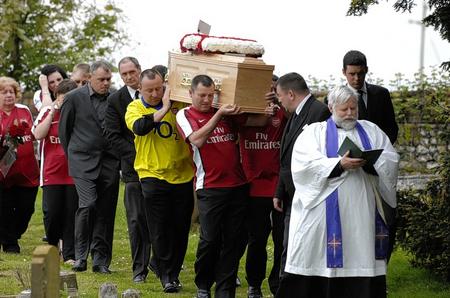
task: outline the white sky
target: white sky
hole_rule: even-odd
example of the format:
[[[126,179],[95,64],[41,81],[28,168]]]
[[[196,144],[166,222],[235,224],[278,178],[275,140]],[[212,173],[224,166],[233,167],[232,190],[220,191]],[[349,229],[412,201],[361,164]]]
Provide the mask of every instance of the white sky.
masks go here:
[[[342,77],[342,57],[348,50],[355,49],[362,51],[367,57],[369,69],[373,74],[372,78],[383,78],[387,86],[389,80],[394,78],[394,74],[400,72],[411,78],[419,67],[420,26],[408,21],[421,19],[422,10],[421,3],[410,13],[397,13],[392,7],[394,1],[382,2],[369,8],[369,13],[361,17],[347,17],[346,13],[350,0],[311,0],[307,1],[283,0],[269,1],[265,0],[187,1],[151,1],[119,0],[115,3],[122,9],[125,16],[124,29],[129,34],[131,42],[117,51],[114,56],[116,62],[123,56],[136,56],[145,70],[156,64],[168,64],[168,51],[179,47],[179,40],[187,33],[195,33],[200,18],[212,26],[210,35],[227,36],[254,39],[266,47],[263,59],[266,63],[275,65],[275,74],[280,75],[293,71],[298,72],[306,78],[310,75],[319,79],[328,79],[331,74],[338,80]],[[442,61],[450,60],[450,43],[443,41],[432,28],[427,28],[425,43],[425,66],[439,65]]]

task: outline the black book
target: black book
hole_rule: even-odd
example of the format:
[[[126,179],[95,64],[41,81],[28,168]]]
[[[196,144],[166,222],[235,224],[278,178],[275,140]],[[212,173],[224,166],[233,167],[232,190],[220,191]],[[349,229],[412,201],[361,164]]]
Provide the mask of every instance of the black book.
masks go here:
[[[361,150],[350,138],[346,137],[343,142],[338,151],[339,156],[344,156],[347,151],[350,151],[349,157],[354,158],[361,158],[365,160],[366,162],[366,166],[374,164],[382,153],[383,149],[366,150],[366,151]]]

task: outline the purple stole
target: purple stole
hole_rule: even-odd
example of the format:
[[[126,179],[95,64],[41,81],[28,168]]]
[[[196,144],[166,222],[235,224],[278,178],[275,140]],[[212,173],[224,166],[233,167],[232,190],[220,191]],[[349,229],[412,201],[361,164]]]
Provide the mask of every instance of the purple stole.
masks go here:
[[[343,268],[343,254],[342,237],[341,224],[338,200],[338,189],[335,189],[326,199],[326,216],[327,238],[327,268]],[[376,259],[385,259],[387,255],[388,241],[389,234],[388,230],[377,209],[376,208],[375,225],[376,230],[375,241],[375,255]],[[336,125],[331,117],[327,120],[326,141],[326,150],[328,158],[338,157],[338,134]],[[358,121],[355,125],[364,148],[364,150],[368,150],[372,149],[368,135]]]

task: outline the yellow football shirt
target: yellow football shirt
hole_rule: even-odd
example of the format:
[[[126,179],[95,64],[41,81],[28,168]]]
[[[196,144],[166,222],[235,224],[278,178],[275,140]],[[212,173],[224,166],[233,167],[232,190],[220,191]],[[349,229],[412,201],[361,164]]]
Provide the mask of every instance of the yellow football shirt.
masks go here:
[[[140,179],[151,177],[166,181],[173,184],[178,184],[185,183],[193,179],[194,173],[192,162],[192,158],[187,144],[182,138],[179,133],[176,126],[176,113],[187,105],[177,102],[173,102],[171,108],[160,122],[155,122],[155,125],[149,133],[143,136],[136,135],[134,140],[136,152],[134,167]],[[138,99],[133,101],[128,105],[125,120],[128,128],[133,131],[134,122],[146,115],[154,113],[158,110],[148,105],[144,105],[143,101]]]

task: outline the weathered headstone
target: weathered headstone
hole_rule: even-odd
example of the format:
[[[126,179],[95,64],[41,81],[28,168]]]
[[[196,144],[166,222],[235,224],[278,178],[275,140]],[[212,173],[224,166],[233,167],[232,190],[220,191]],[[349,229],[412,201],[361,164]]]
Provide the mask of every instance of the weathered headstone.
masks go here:
[[[48,298],[59,297],[60,284],[59,277],[60,262],[58,250],[55,246],[47,245],[40,245],[34,250],[32,260],[31,287],[31,298]]]
[[[141,298],[140,292],[138,290],[134,289],[128,289],[122,293],[122,298]]]
[[[64,271],[60,272],[60,288],[61,290],[76,289],[78,290],[76,275],[74,272],[73,272]]]
[[[107,282],[103,284],[102,284],[99,290],[98,298],[118,298],[118,290],[116,285],[112,283],[108,282]]]

